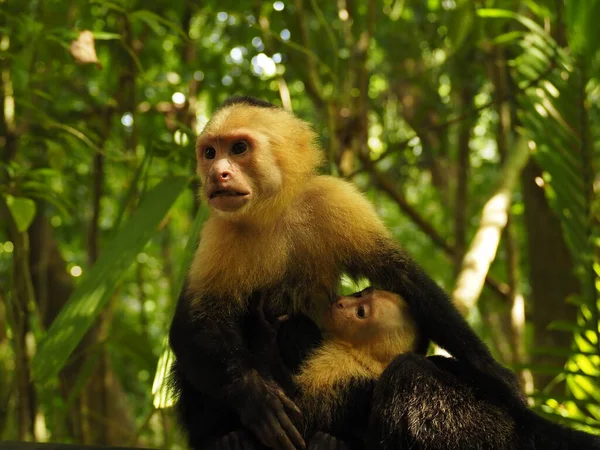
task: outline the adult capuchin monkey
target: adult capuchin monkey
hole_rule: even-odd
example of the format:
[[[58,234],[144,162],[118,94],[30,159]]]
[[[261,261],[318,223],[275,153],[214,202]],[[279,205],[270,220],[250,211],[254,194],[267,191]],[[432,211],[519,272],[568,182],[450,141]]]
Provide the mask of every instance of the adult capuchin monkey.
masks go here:
[[[199,137],[196,146],[199,173],[202,183],[201,195],[210,205],[211,213],[202,231],[200,242],[177,306],[170,330],[170,344],[177,358],[173,376],[180,389],[180,399],[205,397],[235,411],[243,427],[268,447],[280,449],[304,448],[305,444],[293,422],[301,419],[299,410],[267,373],[258,370],[244,336],[243,324],[248,312],[248,300],[253,294],[264,293],[269,300],[267,309],[279,314],[302,312],[313,318],[319,318],[334,297],[343,271],[356,279],[362,275],[377,287],[399,294],[406,300],[423,335],[481,372],[508,398],[517,398],[513,393],[518,391],[514,376],[495,361],[487,348],[466,323],[444,292],[394,241],[368,201],[350,184],[334,177],[317,175],[316,170],[323,159],[316,134],[309,125],[289,112],[260,100],[243,97],[228,100],[217,110]],[[188,431],[197,426],[193,407],[185,415],[183,427]],[[195,409],[204,408],[198,401]]]

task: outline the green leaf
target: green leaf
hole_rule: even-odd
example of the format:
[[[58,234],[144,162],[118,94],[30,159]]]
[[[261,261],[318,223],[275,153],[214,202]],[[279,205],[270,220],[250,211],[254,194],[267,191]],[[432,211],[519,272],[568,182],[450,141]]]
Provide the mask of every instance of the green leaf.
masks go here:
[[[28,198],[22,197],[14,197],[10,195],[5,195],[6,203],[9,209],[10,210],[19,232],[25,232],[29,227],[35,216],[36,210],[36,206],[34,201]]]
[[[123,37],[120,34],[114,33],[95,31],[94,30],[93,35],[95,40],[119,40]]]
[[[459,50],[473,30],[474,19],[473,8],[472,4],[469,2],[465,2],[449,14],[448,33],[448,38],[452,44],[455,52]]]
[[[572,52],[577,55],[586,58],[592,59],[598,52],[598,42],[600,38],[600,27],[597,26],[597,22],[600,12],[600,1],[592,0],[565,1],[565,7],[569,46]]]
[[[187,273],[198,244],[198,238],[203,225],[209,215],[209,208],[205,205],[201,205],[201,206],[192,224],[190,231],[189,238],[182,256],[181,264],[171,293],[173,299],[176,300],[181,292]]]
[[[163,180],[147,194],[136,211],[105,248],[97,262],[77,287],[47,332],[33,361],[32,367],[34,380],[43,384],[50,382],[58,373],[64,365],[68,357],[94,322],[128,268],[153,235],[157,227],[188,183],[188,177],[171,177]]]
[[[519,40],[523,38],[524,34],[522,31],[512,31],[499,35],[495,38],[492,41],[493,44],[507,44],[514,41]]]
[[[501,18],[512,19],[516,20],[526,27],[531,31],[545,36],[546,34],[543,28],[534,21],[529,18],[508,10],[488,8],[482,8],[477,10],[478,15],[483,18]]]
[[[197,246],[198,238],[201,229],[209,214],[209,209],[202,204],[192,224],[187,244],[184,250],[180,267],[174,283],[173,283],[171,295],[175,303],[183,287],[184,281]],[[173,405],[173,397],[170,392],[167,380],[171,365],[174,360],[174,356],[168,345],[167,338],[163,343],[163,350],[158,362],[153,383],[152,394],[155,396],[153,401],[155,408],[162,409]]]
[[[151,27],[154,31],[158,33],[160,32],[160,28],[159,23],[166,27],[172,31],[177,33],[185,40],[189,39],[187,35],[183,30],[183,29],[176,24],[166,19],[155,13],[148,10],[139,10],[129,14],[130,21],[131,20],[137,19],[141,20]]]

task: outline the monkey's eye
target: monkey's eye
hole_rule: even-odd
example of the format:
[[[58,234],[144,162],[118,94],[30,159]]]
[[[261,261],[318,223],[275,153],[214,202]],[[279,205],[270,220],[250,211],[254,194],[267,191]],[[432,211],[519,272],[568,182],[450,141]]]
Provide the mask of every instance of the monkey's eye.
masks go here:
[[[248,146],[246,142],[242,141],[237,141],[239,142],[234,143],[232,147],[231,148],[231,153],[237,155],[244,153],[247,150]]]
[[[204,149],[204,157],[207,159],[214,159],[216,155],[216,150],[212,147],[208,147]]]
[[[359,305],[357,309],[356,310],[356,314],[357,318],[362,319],[369,317],[370,313],[370,309],[368,306],[364,305]]]

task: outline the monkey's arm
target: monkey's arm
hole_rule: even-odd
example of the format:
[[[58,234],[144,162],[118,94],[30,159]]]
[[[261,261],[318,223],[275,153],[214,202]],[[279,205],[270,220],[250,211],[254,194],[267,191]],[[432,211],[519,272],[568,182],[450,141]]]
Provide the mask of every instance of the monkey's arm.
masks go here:
[[[219,316],[217,306],[223,299],[203,298],[201,312],[193,303],[185,288],[178,302],[169,335],[171,347],[177,359],[177,363],[187,380],[198,390],[231,407],[238,412],[243,425],[252,431],[264,444],[273,448],[292,449],[304,446],[304,441],[288,417],[299,413],[298,409],[276,384],[262,376],[253,364],[253,358],[244,342],[241,326],[241,318]]]
[[[472,330],[452,303],[450,298],[432,279],[428,277],[417,263],[398,246],[378,216],[372,205],[353,185],[331,177],[320,177],[316,183],[320,196],[315,196],[318,207],[312,208],[314,226],[319,228],[321,242],[327,245],[329,253],[338,255],[340,264],[353,276],[366,276],[376,287],[394,292],[402,296],[409,306],[419,328],[426,338],[434,341],[454,356],[491,377],[502,391],[520,395],[515,376],[495,361],[485,345]]]
[[[497,380],[498,388],[504,391],[510,391],[511,397],[518,401],[522,398],[514,374],[496,362],[486,346],[470,327],[453,304],[450,298],[440,286],[428,276],[414,260],[397,246],[390,236],[380,236],[374,240],[373,244],[368,246],[368,252],[358,247],[347,263],[348,270],[353,275],[367,276],[377,287],[400,294],[408,304],[419,328],[427,339],[433,340],[456,358],[465,362],[485,374]]]

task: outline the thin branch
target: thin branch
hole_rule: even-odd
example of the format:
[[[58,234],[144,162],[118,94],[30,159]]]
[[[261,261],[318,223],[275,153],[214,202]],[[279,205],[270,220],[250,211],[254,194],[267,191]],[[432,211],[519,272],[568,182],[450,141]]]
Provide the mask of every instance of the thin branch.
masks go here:
[[[338,82],[337,78],[338,72],[338,60],[339,46],[336,38],[330,23],[326,18],[323,12],[319,6],[317,0],[310,0],[311,6],[320,23],[322,27],[325,31],[327,35],[330,42],[334,57],[334,65],[333,70],[334,82],[337,86]]]
[[[459,127],[457,139],[458,154],[457,161],[456,188],[454,202],[454,225],[455,247],[455,275],[457,275],[460,268],[460,264],[464,255],[466,248],[467,218],[468,198],[468,178],[470,170],[470,150],[469,146],[472,128],[475,122],[465,120]],[[460,91],[461,107],[472,104],[474,96],[473,90],[463,85]]]
[[[319,61],[317,56],[308,50],[310,47],[308,29],[305,18],[304,9],[304,0],[294,0],[294,4],[296,8],[296,15],[299,31],[300,29],[300,38],[301,44],[300,49],[306,56],[307,72],[307,76],[305,84],[307,93],[310,95],[315,105],[321,109],[325,103],[323,96],[322,81],[319,74],[317,63]]]
[[[485,279],[496,253],[500,239],[501,232],[505,228],[507,220],[507,212],[510,205],[513,190],[517,184],[518,178],[530,155],[528,145],[525,139],[521,138],[515,149],[508,158],[501,172],[499,185],[485,205],[482,212],[480,225],[464,258],[461,271],[457,280],[452,296],[458,308],[466,315],[476,303],[480,295]]]

